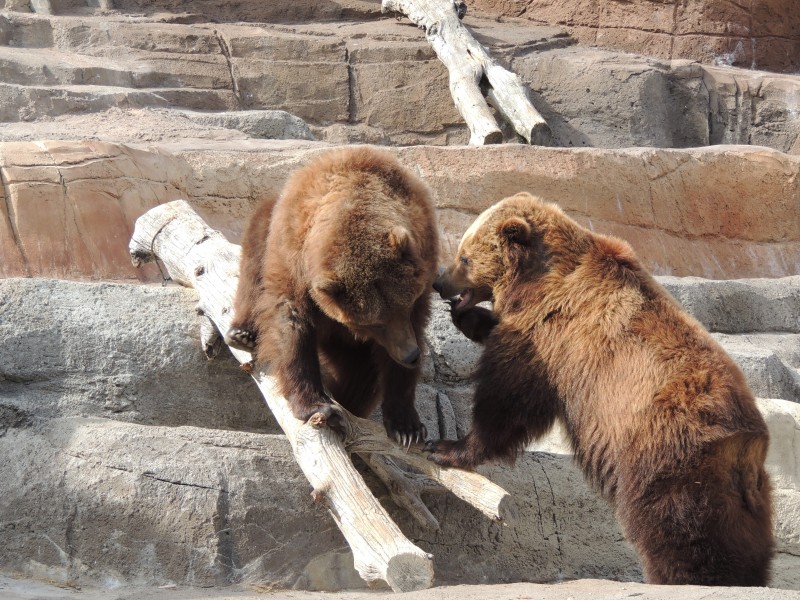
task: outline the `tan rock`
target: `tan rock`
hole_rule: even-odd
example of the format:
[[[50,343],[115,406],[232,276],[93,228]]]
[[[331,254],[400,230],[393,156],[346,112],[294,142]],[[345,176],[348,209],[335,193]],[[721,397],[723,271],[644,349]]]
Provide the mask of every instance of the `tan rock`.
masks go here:
[[[480,148],[411,147],[391,149],[433,188],[443,235],[444,256],[454,252],[462,233],[482,210],[504,197],[525,189],[560,204],[569,214],[596,231],[614,234],[630,241],[645,264],[657,274],[694,275],[711,278],[776,277],[800,273],[800,221],[796,218],[800,191],[800,158],[764,148],[723,146],[684,150],[629,149],[625,150],[561,149],[511,145]],[[166,144],[146,150],[98,142],[0,143],[0,168],[5,186],[7,210],[14,214],[14,229],[0,229],[0,243],[22,249],[26,267],[13,261],[3,262],[6,275],[125,279],[142,277],[128,264],[127,243],[134,219],[150,207],[179,197],[187,198],[212,225],[237,242],[248,215],[259,200],[277,192],[292,171],[328,146],[314,142],[243,140],[233,142]]]
[[[174,168],[168,156],[100,142],[39,142],[35,143],[6,143],[0,153],[0,173],[6,194],[4,207],[13,224],[11,231],[3,228],[0,238],[4,247],[14,242],[24,260],[24,266],[15,263],[13,251],[9,261],[0,261],[0,269],[5,277],[16,275],[42,276],[51,273],[68,278],[89,278],[134,279],[140,276],[131,265],[126,247],[135,219],[149,208],[183,195],[168,179],[168,173]],[[154,271],[149,270],[143,277],[153,276]]]
[[[712,0],[636,0],[629,2],[590,0],[475,0],[470,4],[477,10],[493,15],[527,18],[535,22],[566,26],[580,41],[663,58],[680,58],[792,73],[800,69],[800,20],[794,0],[766,0],[745,5],[734,2],[719,2]]]

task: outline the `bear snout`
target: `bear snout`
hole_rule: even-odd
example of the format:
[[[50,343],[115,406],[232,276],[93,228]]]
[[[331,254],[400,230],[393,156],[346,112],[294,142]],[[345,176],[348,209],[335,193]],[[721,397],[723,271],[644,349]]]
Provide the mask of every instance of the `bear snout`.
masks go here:
[[[440,266],[437,271],[436,279],[433,283],[433,288],[437,293],[442,294],[443,283],[442,282],[442,278],[446,271],[446,267]]]
[[[415,367],[419,362],[420,357],[421,353],[419,348],[417,347],[411,351],[407,354],[403,360],[403,364],[404,364],[410,367]]]
[[[441,267],[433,284],[433,288],[442,298],[447,299],[459,296],[463,290],[454,286],[451,270],[450,268]]]

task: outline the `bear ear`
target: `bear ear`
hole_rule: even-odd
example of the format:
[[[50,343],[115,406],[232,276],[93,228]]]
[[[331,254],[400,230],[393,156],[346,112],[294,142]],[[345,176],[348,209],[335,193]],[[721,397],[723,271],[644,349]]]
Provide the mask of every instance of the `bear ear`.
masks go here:
[[[414,250],[413,243],[410,232],[404,227],[398,225],[392,228],[388,234],[388,243],[390,248],[402,259],[410,259],[413,255]]]
[[[323,275],[323,276],[318,277],[313,281],[312,286],[315,291],[324,295],[334,300],[339,300],[344,295],[345,287],[343,283],[330,276]]]
[[[531,227],[524,219],[515,216],[507,219],[499,224],[497,228],[498,235],[508,244],[528,245],[531,237]]]

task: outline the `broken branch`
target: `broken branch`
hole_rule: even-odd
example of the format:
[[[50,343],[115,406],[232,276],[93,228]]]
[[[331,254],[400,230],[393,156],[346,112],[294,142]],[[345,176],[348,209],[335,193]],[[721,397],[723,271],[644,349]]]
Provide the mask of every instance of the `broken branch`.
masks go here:
[[[540,145],[550,145],[552,134],[547,123],[529,101],[526,90],[519,77],[495,62],[484,48],[461,22],[456,4],[453,0],[382,0],[382,12],[395,12],[403,14],[425,31],[426,37],[439,58],[450,72],[449,87],[455,104],[471,131],[470,145],[482,145],[502,142],[502,134],[480,89],[480,83],[484,75],[491,88],[488,93],[490,101],[519,134],[531,144]]]

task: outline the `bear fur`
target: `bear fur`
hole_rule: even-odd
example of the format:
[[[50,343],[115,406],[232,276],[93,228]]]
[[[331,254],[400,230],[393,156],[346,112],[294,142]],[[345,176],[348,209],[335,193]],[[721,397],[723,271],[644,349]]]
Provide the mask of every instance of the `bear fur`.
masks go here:
[[[432,202],[426,185],[387,153],[366,147],[328,152],[293,174],[277,201],[265,201],[252,216],[242,239],[241,270],[234,306],[234,320],[224,339],[233,347],[255,352],[257,361],[267,364],[297,418],[303,420],[320,411],[334,429],[343,427],[343,420],[328,395],[357,416],[366,417],[382,402],[383,418],[388,434],[405,443],[424,440],[426,433],[414,406],[415,390],[420,368],[420,344],[430,313],[430,294],[437,269],[438,234]]]
[[[566,427],[578,463],[588,479],[612,505],[625,534],[642,559],[648,583],[766,586],[774,544],[771,511],[771,487],[764,465],[769,440],[767,428],[739,369],[702,326],[685,312],[640,264],[629,245],[621,240],[592,233],[565,215],[558,207],[520,193],[486,210],[464,235],[454,262],[433,284],[444,298],[453,298],[452,320],[467,336],[485,345],[477,371],[472,426],[463,440],[429,442],[430,458],[441,465],[470,468],[492,459],[511,460],[532,440],[544,435],[557,419]],[[493,311],[474,305],[491,299]]]

